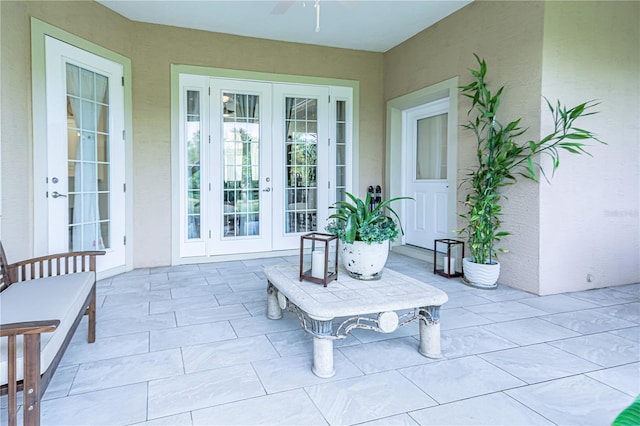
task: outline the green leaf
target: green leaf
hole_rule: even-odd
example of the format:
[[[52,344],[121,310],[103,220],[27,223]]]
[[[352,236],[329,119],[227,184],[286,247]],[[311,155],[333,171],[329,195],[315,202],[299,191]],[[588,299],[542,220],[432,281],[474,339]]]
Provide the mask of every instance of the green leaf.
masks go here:
[[[640,396],[638,396],[633,403],[623,410],[613,421],[612,426],[636,426],[640,425]]]

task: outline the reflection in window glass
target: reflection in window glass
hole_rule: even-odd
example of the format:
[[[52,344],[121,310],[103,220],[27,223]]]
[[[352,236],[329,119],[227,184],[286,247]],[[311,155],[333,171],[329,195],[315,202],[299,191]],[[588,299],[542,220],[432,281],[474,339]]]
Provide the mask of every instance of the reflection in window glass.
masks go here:
[[[224,175],[223,204],[223,238],[253,236],[260,235],[259,177],[260,173],[260,97],[255,95],[241,94],[226,92],[222,96],[223,118],[223,161],[222,168]]]
[[[421,119],[417,121],[416,173],[416,179],[447,179],[447,118],[447,113]]]
[[[285,103],[285,142],[285,174],[286,178],[285,197],[285,233],[291,233],[317,231],[317,144],[318,140],[317,127],[317,99],[287,97]]]
[[[187,90],[186,133],[186,184],[187,204],[186,208],[187,222],[187,237],[190,239],[197,239],[201,238],[201,221],[200,204],[202,195],[201,190],[201,133],[200,92],[193,90]]]

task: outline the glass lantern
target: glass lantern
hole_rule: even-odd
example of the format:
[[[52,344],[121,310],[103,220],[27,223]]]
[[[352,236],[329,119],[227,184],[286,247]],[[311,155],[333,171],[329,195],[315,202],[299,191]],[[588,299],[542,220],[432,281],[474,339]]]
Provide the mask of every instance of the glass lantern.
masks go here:
[[[336,235],[313,232],[302,236],[300,242],[300,281],[308,281],[320,284],[326,287],[329,282],[337,279],[338,273],[338,238]]]

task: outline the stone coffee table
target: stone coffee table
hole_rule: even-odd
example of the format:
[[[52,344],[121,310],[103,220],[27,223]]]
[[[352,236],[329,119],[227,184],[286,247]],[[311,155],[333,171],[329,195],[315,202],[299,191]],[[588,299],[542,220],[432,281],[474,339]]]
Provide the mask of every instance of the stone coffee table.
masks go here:
[[[384,270],[381,279],[374,281],[362,281],[351,278],[346,271],[340,269],[338,280],[330,282],[326,288],[321,285],[305,281],[299,281],[299,266],[286,264],[266,267],[264,271],[268,281],[267,292],[267,316],[271,319],[282,319],[282,310],[287,309],[297,314],[304,330],[313,336],[313,364],[312,371],[318,376],[324,378],[332,377],[335,373],[333,358],[333,340],[346,338],[349,332],[356,328],[367,329],[388,334],[415,320],[419,320],[420,340],[418,349],[421,354],[430,358],[441,358],[439,312],[440,306],[449,300],[447,294],[441,290],[405,275],[389,269]],[[400,315],[395,311],[403,311]]]

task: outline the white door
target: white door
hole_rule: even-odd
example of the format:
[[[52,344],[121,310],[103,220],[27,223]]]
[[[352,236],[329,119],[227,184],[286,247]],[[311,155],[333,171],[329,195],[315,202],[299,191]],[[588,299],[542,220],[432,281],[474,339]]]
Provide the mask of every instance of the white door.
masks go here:
[[[215,242],[211,246],[210,254],[228,254],[270,250],[272,237],[272,198],[273,194],[271,120],[271,85],[264,83],[211,79],[211,117],[210,166],[205,171],[211,179],[211,193],[208,219],[212,226],[212,238]]]
[[[273,198],[273,249],[290,249],[299,247],[300,235],[314,231],[323,232],[328,215],[329,199],[329,168],[336,163],[329,160],[329,91],[327,87],[284,85],[276,84],[274,88],[274,145],[273,149],[274,161]]]
[[[121,65],[54,39],[46,37],[47,175],[48,247],[49,253],[89,250],[105,250],[107,255],[97,257],[97,267],[100,272],[125,265],[125,217],[124,116],[123,70]]]
[[[442,99],[404,112],[406,143],[406,193],[414,198],[416,202],[408,204],[405,240],[406,244],[432,249],[435,239],[445,238],[449,237],[448,214],[448,171],[447,167],[448,113],[449,104],[447,99]]]
[[[179,221],[180,257],[191,257],[251,253],[299,248],[300,235],[315,231],[323,232],[329,212],[329,204],[348,187],[347,171],[349,164],[351,91],[340,90],[330,99],[330,87],[237,80],[191,75],[180,75],[180,90],[179,147],[175,153],[179,163],[180,206]]]

